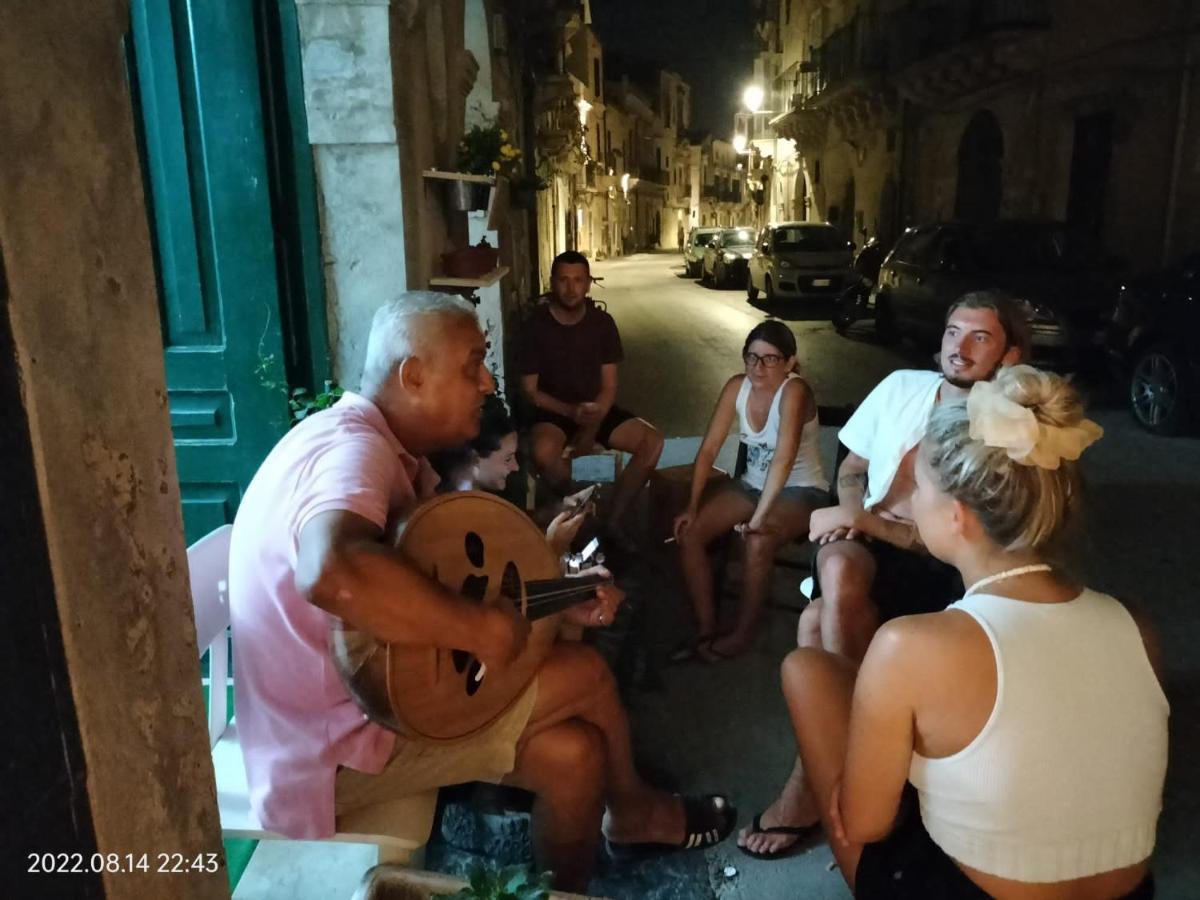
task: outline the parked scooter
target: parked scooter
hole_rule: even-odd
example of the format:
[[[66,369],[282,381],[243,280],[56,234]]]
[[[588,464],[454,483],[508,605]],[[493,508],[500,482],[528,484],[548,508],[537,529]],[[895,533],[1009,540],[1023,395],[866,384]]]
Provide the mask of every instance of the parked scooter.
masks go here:
[[[853,281],[843,292],[837,301],[832,321],[838,334],[844,334],[855,321],[866,316],[870,294],[878,279],[881,266],[886,255],[886,251],[877,237],[871,237],[858,252],[852,265],[852,270],[856,277]]]

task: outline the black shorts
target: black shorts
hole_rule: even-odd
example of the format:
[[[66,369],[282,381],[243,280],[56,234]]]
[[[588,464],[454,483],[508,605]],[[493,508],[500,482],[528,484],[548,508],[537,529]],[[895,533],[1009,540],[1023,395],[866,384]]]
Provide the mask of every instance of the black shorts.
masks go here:
[[[926,553],[904,550],[880,540],[858,540],[872,555],[876,564],[876,571],[872,586],[871,596],[878,609],[881,623],[900,616],[943,611],[948,605],[962,597],[964,590],[962,579],[956,569]],[[815,590],[813,596],[820,596],[819,576],[814,569]]]
[[[856,871],[855,900],[986,900],[991,896],[969,879],[953,860],[930,837],[921,819],[916,789],[907,784],[902,798],[897,822],[891,833],[883,840],[865,845]],[[1155,889],[1153,875],[1148,873],[1146,878],[1122,900],[1152,900]]]
[[[897,821],[891,833],[885,839],[864,845],[856,872],[854,897],[858,900],[978,900],[987,900],[990,895],[972,882],[953,861],[930,837],[921,820],[916,792],[912,785],[907,785],[902,796]]]
[[[625,422],[636,417],[634,414],[614,404],[601,422],[597,431],[596,442],[607,448],[612,434],[615,429]],[[538,409],[534,414],[531,421],[531,425],[543,422],[554,425],[563,431],[569,441],[580,427],[578,423],[568,417],[544,410]]]

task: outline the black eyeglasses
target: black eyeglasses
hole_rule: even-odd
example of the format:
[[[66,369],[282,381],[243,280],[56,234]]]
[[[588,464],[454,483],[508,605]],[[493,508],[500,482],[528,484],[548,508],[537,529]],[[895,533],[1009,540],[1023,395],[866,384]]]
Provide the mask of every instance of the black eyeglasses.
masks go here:
[[[750,367],[760,363],[767,368],[773,368],[781,364],[786,358],[776,354],[759,355],[749,351],[743,354],[743,359],[746,365]]]

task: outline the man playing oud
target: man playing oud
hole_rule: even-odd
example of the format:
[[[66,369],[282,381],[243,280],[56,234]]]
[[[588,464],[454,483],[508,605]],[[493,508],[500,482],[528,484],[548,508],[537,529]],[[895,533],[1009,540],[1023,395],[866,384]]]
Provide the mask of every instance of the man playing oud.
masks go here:
[[[236,704],[252,807],[265,828],[293,839],[318,839],[349,830],[368,807],[444,785],[476,780],[499,781],[533,791],[537,864],[553,870],[559,888],[581,891],[588,882],[601,829],[616,852],[653,846],[707,846],[727,836],[735,813],[723,797],[681,798],[647,787],[633,767],[628,723],[609,670],[594,650],[575,642],[556,643],[533,681],[507,710],[481,731],[459,741],[431,744],[398,735],[367,719],[342,683],[329,649],[329,632],[339,621],[380,641],[468,651],[495,676],[520,656],[529,626],[509,605],[485,606],[470,602],[427,576],[396,550],[388,537],[437,483],[424,454],[463,443],[476,435],[483,400],[496,386],[484,362],[485,341],[470,303],[447,295],[414,291],[381,307],[372,324],[361,390],[303,421],[275,446],[247,489],[233,527],[229,578],[236,667]],[[610,624],[623,595],[613,587],[600,587],[594,599],[565,613],[567,620],[586,626]]]

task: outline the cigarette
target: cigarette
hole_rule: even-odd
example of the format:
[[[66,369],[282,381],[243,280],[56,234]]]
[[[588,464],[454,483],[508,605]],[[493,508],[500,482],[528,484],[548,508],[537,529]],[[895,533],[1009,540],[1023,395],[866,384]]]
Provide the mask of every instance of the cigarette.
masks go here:
[[[676,538],[674,536],[670,537],[669,537],[663,541],[663,545],[675,542]]]

